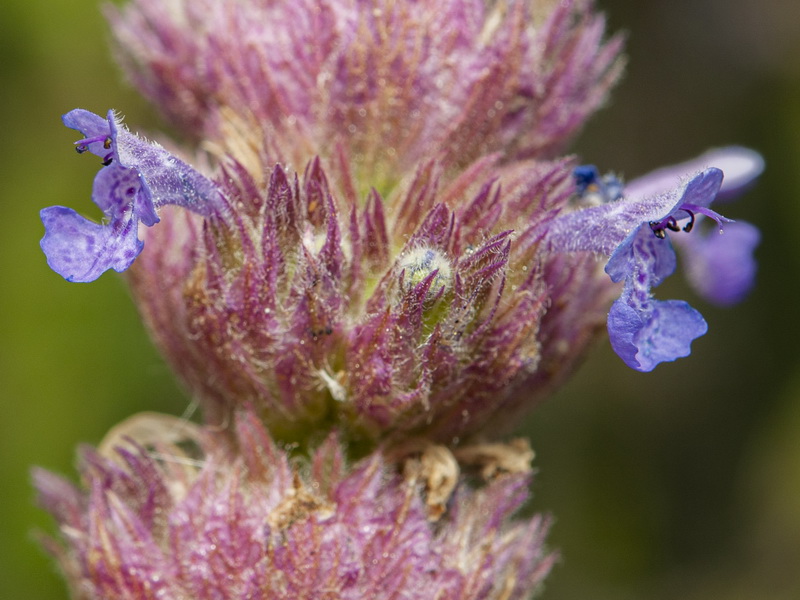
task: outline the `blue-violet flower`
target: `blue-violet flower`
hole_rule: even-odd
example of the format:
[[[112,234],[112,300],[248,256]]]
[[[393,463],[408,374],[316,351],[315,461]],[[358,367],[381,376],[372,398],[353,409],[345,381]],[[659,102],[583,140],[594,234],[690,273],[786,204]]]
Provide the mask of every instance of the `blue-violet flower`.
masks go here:
[[[613,282],[623,282],[622,293],[612,306],[608,316],[608,331],[614,351],[632,368],[650,372],[658,363],[689,355],[692,341],[707,332],[707,324],[699,312],[682,300],[657,301],[650,292],[676,269],[676,257],[667,232],[691,232],[702,215],[713,219],[723,234],[723,224],[731,221],[708,208],[718,195],[730,198],[745,186],[763,170],[762,158],[752,151],[736,147],[710,152],[691,162],[660,170],[630,183],[621,190],[614,177],[600,178],[593,167],[581,167],[575,170],[576,187],[582,200],[586,198],[588,207],[578,209],[557,218],[549,225],[545,237],[545,247],[552,252],[592,252],[609,257],[605,269]],[[698,241],[683,244],[688,256],[692,281],[704,296],[723,304],[734,302],[744,296],[752,284],[755,268],[752,252],[758,241],[758,231],[747,223],[732,224],[725,230],[725,238],[701,236]],[[698,171],[698,166],[722,163],[730,172],[729,183],[723,187],[723,172],[715,166]],[[684,180],[673,188],[681,175]]]
[[[207,217],[221,208],[219,195],[211,181],[156,144],[147,143],[129,132],[111,110],[105,119],[86,110],[76,109],[62,116],[65,125],[82,133],[85,138],[75,143],[79,154],[87,151],[102,158],[103,167],[98,173],[93,184],[92,199],[109,221],[105,224],[97,224],[77,214],[74,210],[59,206],[45,208],[40,213],[46,232],[40,243],[50,267],[69,281],[80,282],[93,281],[109,268],[122,272],[129,267],[142,250],[143,244],[137,233],[139,221],[149,227],[160,221],[156,209],[164,204],[175,204]]]

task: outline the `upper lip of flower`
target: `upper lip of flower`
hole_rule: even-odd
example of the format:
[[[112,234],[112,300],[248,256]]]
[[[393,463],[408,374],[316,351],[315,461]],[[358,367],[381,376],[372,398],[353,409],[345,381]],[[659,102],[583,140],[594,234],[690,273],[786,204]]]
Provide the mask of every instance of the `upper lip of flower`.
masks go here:
[[[609,260],[606,270],[615,282],[623,279],[624,275],[616,272],[613,265],[619,254],[626,251],[641,228],[648,227],[656,238],[666,240],[666,230],[689,232],[693,229],[696,213],[712,217],[721,227],[722,221],[731,221],[709,209],[708,205],[712,202],[720,188],[723,180],[723,174],[721,170],[711,167],[697,174],[682,185],[663,194],[647,198],[634,198],[622,201],[630,207],[632,218],[624,219],[620,216],[630,228],[627,236],[617,244]],[[689,218],[688,222],[681,226],[677,221]],[[643,213],[648,217],[641,219],[636,213]]]

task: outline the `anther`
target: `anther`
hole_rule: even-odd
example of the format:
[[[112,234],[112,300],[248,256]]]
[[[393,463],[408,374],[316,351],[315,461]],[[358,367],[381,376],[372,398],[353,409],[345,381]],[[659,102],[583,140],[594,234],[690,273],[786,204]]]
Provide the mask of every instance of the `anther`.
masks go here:
[[[676,232],[680,231],[680,227],[679,227],[675,218],[671,216],[670,216],[665,227],[671,230],[672,231]]]
[[[691,211],[686,209],[682,209],[689,214],[690,220],[683,228],[683,231],[688,232],[686,233],[691,232],[694,226],[695,222],[695,214]]]
[[[656,222],[652,220],[649,224],[651,229],[656,237],[660,239],[665,239],[666,233],[663,223]]]

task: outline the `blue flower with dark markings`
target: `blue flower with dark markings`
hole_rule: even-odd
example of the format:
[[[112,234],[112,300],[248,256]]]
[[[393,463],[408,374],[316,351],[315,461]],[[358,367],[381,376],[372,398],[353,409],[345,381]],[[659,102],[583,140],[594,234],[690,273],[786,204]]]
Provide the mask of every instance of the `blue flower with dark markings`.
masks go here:
[[[93,281],[109,268],[119,272],[128,268],[142,250],[144,244],[138,237],[137,229],[140,221],[148,227],[158,223],[157,207],[167,204],[175,204],[189,209],[204,216],[209,216],[221,209],[222,201],[214,183],[156,144],[146,142],[128,131],[111,110],[105,119],[86,110],[76,109],[63,116],[65,126],[82,132],[85,138],[75,143],[78,153],[89,152],[102,158],[103,166],[95,178],[92,193],[93,202],[104,212],[106,224],[97,224],[83,217],[70,208],[55,206],[43,209],[40,214],[46,230],[41,245],[50,267],[69,281],[82,282]]]
[[[743,148],[730,148],[709,153],[691,162],[661,170],[632,182],[618,195],[612,184],[607,185],[593,167],[579,167],[575,172],[576,187],[583,207],[554,219],[544,237],[545,247],[552,252],[593,252],[609,257],[605,269],[613,281],[623,283],[623,291],[608,313],[608,331],[613,350],[631,367],[640,371],[650,371],[660,363],[689,355],[692,341],[707,332],[707,324],[699,312],[682,300],[654,300],[650,291],[676,270],[676,259],[669,233],[692,232],[700,219],[708,217],[717,223],[719,233],[723,234],[723,223],[731,222],[708,207],[719,195],[726,198],[736,194],[762,171],[763,163],[759,155]],[[758,231],[750,225],[738,222],[725,229],[725,237],[700,234],[695,241],[678,243],[686,252],[689,265],[690,280],[702,295],[721,304],[729,304],[742,298],[751,287],[756,270],[752,253],[758,242]],[[727,185],[723,185],[723,171],[716,167],[704,168],[708,164],[722,164],[730,173]]]

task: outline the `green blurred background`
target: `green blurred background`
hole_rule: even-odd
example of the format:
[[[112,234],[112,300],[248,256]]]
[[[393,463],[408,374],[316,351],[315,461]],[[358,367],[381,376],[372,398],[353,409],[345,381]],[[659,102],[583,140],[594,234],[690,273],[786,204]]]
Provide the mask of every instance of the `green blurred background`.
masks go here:
[[[552,512],[557,520],[549,540],[563,555],[542,596],[548,600],[702,599],[800,599],[800,353],[796,349],[799,334],[800,222],[800,18],[793,0],[666,0],[639,2],[601,1],[613,30],[628,31],[630,66],[610,105],[595,118],[574,147],[586,160],[633,177],[655,167],[690,158],[709,147],[738,142],[760,150],[769,165],[759,185],[741,202],[726,208],[725,215],[757,222],[763,231],[758,288],[744,304],[728,311],[707,306],[673,280],[661,287],[660,297],[686,297],[704,313],[711,333],[697,342],[692,357],[642,375],[629,370],[601,343],[572,382],[530,418],[526,429],[538,454],[534,509]],[[39,2],[4,0],[0,6],[0,188],[3,231],[0,237],[0,503],[0,598],[67,598],[67,594],[51,562],[34,543],[31,531],[53,529],[47,516],[34,507],[28,468],[37,464],[70,475],[77,443],[97,443],[108,428],[135,411],[151,409],[180,414],[190,405],[144,334],[121,278],[108,274],[92,285],[68,284],[48,270],[37,243],[42,233],[37,210],[56,203],[91,212],[90,189],[97,164],[70,151],[75,134],[61,126],[58,116],[76,106],[102,113],[111,106],[122,111],[133,128],[162,128],[151,109],[123,82],[108,53],[107,32],[95,0]]]

